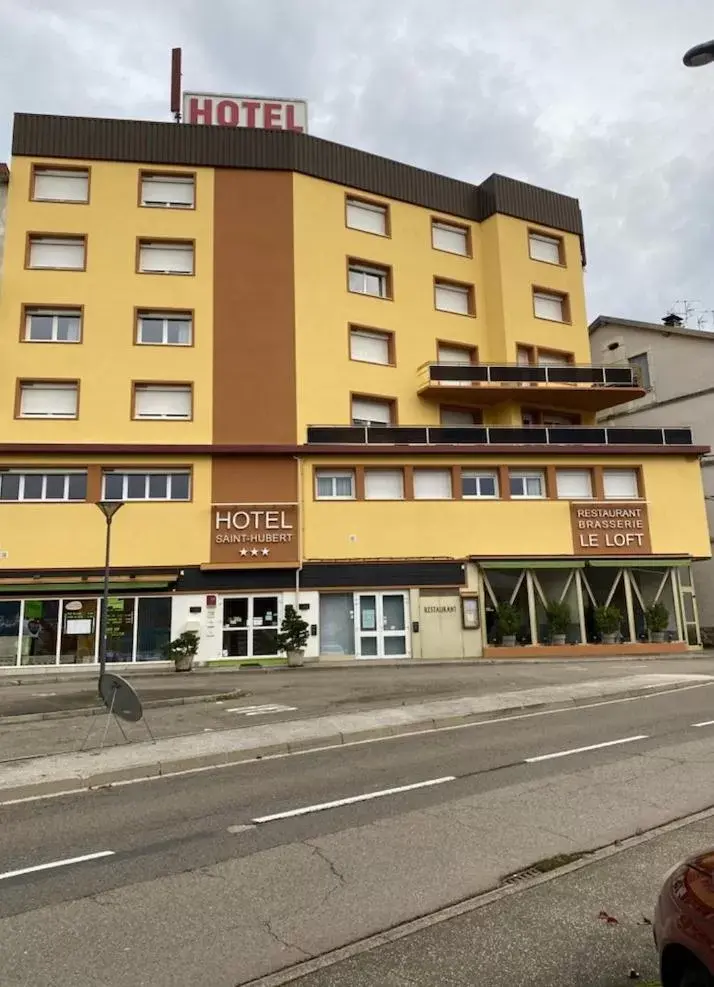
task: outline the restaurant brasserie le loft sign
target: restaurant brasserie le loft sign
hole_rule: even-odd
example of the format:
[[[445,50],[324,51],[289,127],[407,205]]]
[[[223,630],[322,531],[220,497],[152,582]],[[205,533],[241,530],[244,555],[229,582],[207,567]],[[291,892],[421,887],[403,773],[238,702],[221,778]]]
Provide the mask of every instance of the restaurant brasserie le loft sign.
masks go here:
[[[652,550],[646,504],[625,501],[601,503],[571,503],[570,510],[573,547],[576,555],[629,555],[650,554]]]
[[[272,564],[296,564],[299,560],[299,517],[297,504],[241,504],[237,505],[214,505],[212,509],[211,530],[211,562],[218,563],[255,565]]]

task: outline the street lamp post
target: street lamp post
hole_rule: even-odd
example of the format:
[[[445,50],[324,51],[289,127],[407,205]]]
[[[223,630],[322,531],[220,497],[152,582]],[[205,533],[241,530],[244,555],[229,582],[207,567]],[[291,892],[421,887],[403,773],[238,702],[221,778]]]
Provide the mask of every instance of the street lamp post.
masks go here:
[[[99,662],[100,666],[99,673],[98,688],[101,696],[101,681],[105,672],[106,660],[108,600],[109,590],[111,527],[113,518],[117,512],[123,505],[123,501],[98,501],[97,506],[105,516],[106,526],[105,559],[103,586],[103,592],[100,617],[99,652]]]
[[[714,40],[699,44],[689,49],[683,57],[683,62],[685,66],[692,68],[701,67],[714,61]]]

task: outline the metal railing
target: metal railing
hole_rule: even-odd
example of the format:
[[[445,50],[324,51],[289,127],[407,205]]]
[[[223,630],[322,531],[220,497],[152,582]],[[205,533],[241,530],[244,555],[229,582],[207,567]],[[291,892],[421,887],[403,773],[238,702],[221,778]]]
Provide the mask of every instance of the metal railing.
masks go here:
[[[578,366],[573,365],[553,366],[526,366],[511,364],[476,364],[426,363],[419,368],[420,382],[445,385],[452,384],[471,384],[580,385],[600,387],[623,387],[632,388],[640,386],[634,370],[628,367]]]
[[[401,445],[510,445],[519,446],[548,445],[595,445],[689,446],[693,445],[692,429],[684,427],[658,428],[640,428],[573,426],[534,426],[514,427],[492,426],[400,426],[380,425],[358,426],[329,425],[325,426],[307,426],[307,444],[382,445],[388,444]]]

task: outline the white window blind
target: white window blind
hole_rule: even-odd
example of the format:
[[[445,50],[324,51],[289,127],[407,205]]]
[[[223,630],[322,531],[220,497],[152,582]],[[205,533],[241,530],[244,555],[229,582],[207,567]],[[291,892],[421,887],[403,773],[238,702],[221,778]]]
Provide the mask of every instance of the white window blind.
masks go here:
[[[347,224],[350,228],[386,236],[387,229],[386,224],[387,211],[385,207],[352,199],[347,199]]]
[[[365,473],[365,499],[404,499],[404,480],[402,470],[376,470],[367,469]]]
[[[89,189],[89,176],[87,171],[83,170],[71,171],[37,168],[34,175],[33,199],[42,201],[87,202]]]
[[[464,471],[462,474],[462,490],[464,498],[497,498],[499,494],[498,475],[494,472],[486,472]]]
[[[439,363],[460,364],[470,364],[472,361],[472,351],[466,347],[453,346],[446,344],[438,344],[437,359]]]
[[[81,238],[58,238],[32,237],[30,241],[29,264],[30,268],[41,269],[83,269],[85,261],[85,241]]]
[[[530,258],[554,264],[561,264],[561,253],[560,242],[558,239],[538,234],[530,234],[529,241]]]
[[[318,499],[354,499],[354,470],[338,470],[329,471],[321,470],[316,472],[316,495]]]
[[[77,414],[77,385],[73,383],[68,384],[52,383],[29,382],[21,384],[20,405],[20,416],[30,418],[75,418]]]
[[[380,424],[387,425],[391,424],[392,410],[390,403],[382,401],[363,398],[353,398],[352,403],[352,423],[356,425]]]
[[[592,497],[592,484],[590,470],[558,470],[556,472],[557,497],[561,499],[588,499]]]
[[[352,359],[360,361],[386,365],[390,363],[390,350],[388,334],[353,328],[350,332],[350,354]]]
[[[466,230],[462,228],[436,222],[432,222],[432,245],[436,249],[462,255],[468,255],[468,235]]]
[[[191,418],[192,410],[192,392],[190,387],[186,386],[152,385],[138,385],[135,390],[135,411],[134,418],[139,419],[161,419],[186,420]]]
[[[415,469],[413,473],[414,493],[415,499],[452,499],[452,476],[450,470],[423,469]]]
[[[143,242],[140,246],[139,268],[141,272],[188,274],[192,274],[194,267],[194,253],[192,244],[161,242]]]
[[[141,203],[145,206],[158,206],[180,208],[192,208],[194,204],[195,183],[193,176],[143,176],[141,183]]]
[[[566,355],[545,351],[538,351],[538,366],[570,366],[570,361]]]
[[[639,495],[636,469],[618,469],[610,470],[606,469],[603,474],[604,490],[605,497],[608,499],[637,499]]]
[[[444,426],[465,426],[478,424],[475,413],[467,410],[447,408],[442,408],[440,415],[440,423]]]
[[[469,293],[468,288],[443,282],[437,282],[435,286],[435,306],[438,310],[443,311],[466,315],[469,315]]]
[[[548,294],[539,292],[534,292],[534,310],[536,317],[553,321],[564,321],[563,306],[563,300],[562,296]]]

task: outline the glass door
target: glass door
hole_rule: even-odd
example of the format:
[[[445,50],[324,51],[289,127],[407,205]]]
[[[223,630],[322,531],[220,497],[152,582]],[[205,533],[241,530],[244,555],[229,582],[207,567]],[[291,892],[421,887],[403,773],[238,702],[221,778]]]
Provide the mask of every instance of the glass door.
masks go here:
[[[227,657],[275,656],[277,652],[277,636],[279,628],[279,600],[277,596],[244,597],[224,598],[223,637],[223,653]]]
[[[407,607],[406,593],[356,593],[356,631],[358,642],[358,657],[365,658],[407,657],[408,653],[407,618]]]

